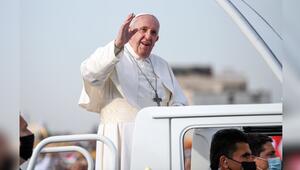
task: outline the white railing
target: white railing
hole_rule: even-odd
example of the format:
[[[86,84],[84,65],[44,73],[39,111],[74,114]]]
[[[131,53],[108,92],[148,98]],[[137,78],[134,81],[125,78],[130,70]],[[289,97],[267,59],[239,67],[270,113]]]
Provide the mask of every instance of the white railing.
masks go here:
[[[51,143],[65,142],[84,141],[88,141],[93,140],[102,142],[106,145],[108,146],[112,153],[112,161],[111,163],[114,170],[117,170],[118,166],[118,153],[116,148],[114,144],[107,137],[95,134],[83,134],[81,135],[71,135],[55,136],[49,137],[43,140],[36,146],[34,150],[31,158],[29,162],[27,170],[34,170],[34,167],[39,153],[44,152],[62,152],[77,151],[83,154],[85,158],[86,158],[88,163],[88,167],[91,168],[93,167],[93,161],[89,153],[84,149],[80,147],[69,146],[63,147],[57,147],[43,148],[47,145]]]
[[[89,152],[85,149],[81,147],[77,146],[60,146],[58,147],[48,147],[41,150],[41,153],[47,153],[64,152],[79,152],[84,156],[87,161],[87,162],[88,167],[87,165],[88,170],[92,170],[94,166],[94,165],[92,157]]]

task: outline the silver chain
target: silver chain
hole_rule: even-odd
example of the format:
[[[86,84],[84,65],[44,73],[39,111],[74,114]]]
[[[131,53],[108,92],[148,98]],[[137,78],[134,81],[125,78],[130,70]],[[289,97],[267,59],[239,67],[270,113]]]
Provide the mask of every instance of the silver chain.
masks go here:
[[[150,64],[151,62],[152,71],[154,75],[155,79],[155,89],[153,86],[151,82],[146,75],[142,70],[138,63],[133,57],[130,53],[128,49],[126,48],[127,51],[130,55],[130,59],[134,61],[138,68],[149,84],[155,93],[155,97],[158,97],[157,88],[157,79],[156,74],[155,74],[153,65],[151,60],[149,57]],[[160,106],[160,103],[156,101],[158,106]]]

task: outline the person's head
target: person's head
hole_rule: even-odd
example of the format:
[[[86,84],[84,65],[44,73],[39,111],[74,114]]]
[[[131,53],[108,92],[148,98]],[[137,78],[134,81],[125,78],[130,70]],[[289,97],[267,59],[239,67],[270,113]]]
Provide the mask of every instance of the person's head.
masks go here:
[[[223,129],[215,133],[212,139],[210,151],[210,166],[212,170],[218,170],[219,168],[222,170],[229,169],[234,170],[238,170],[242,169],[242,167],[245,169],[250,166],[251,168],[255,168],[255,164],[253,161],[251,152],[247,139],[246,135],[241,131],[236,129]]]
[[[138,31],[133,35],[129,41],[129,43],[135,52],[135,53],[139,55],[140,57],[145,58],[149,57],[153,48],[155,44],[158,40],[159,38],[159,34],[158,36],[160,25],[158,20],[154,15],[150,14],[140,14],[135,16],[135,18],[131,21],[130,25],[130,29],[134,30],[135,29]]]
[[[258,169],[264,170],[269,168],[268,161],[269,160],[273,160],[271,159],[276,158],[275,151],[275,149],[272,144],[273,140],[268,136],[263,134],[249,134],[247,135],[249,144],[253,155],[256,157],[255,160]]]
[[[247,135],[248,139],[248,142],[249,144],[253,155],[259,157],[266,159],[273,157],[275,157],[275,150],[272,144],[273,140],[268,136],[263,134],[249,134]]]

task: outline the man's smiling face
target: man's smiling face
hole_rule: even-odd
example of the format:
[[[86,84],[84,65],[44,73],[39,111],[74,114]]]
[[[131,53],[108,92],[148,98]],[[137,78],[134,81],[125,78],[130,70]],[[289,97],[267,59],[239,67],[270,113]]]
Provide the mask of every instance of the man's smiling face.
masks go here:
[[[139,55],[140,57],[145,58],[149,57],[154,46],[156,42],[159,38],[158,34],[159,30],[159,23],[157,19],[153,16],[149,15],[141,15],[143,16],[138,16],[131,29],[137,29],[137,32],[133,35],[129,41],[129,42],[135,53]]]

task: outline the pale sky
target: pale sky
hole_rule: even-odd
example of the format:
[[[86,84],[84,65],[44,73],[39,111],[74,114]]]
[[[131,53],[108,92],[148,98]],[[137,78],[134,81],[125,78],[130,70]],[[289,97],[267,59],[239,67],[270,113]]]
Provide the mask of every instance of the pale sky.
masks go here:
[[[12,68],[1,62],[2,69],[14,75],[8,79],[14,83],[5,84],[5,86],[16,86],[21,91],[5,92],[8,97],[19,98],[20,103],[15,105],[21,109],[13,109],[13,112],[20,110],[24,113],[25,118],[31,123],[45,124],[50,130],[58,132],[65,132],[82,133],[86,132],[99,123],[99,115],[85,111],[77,105],[82,86],[79,68],[82,61],[87,57],[98,47],[106,44],[114,39],[119,28],[126,16],[130,13],[150,12],[157,16],[161,23],[160,38],[155,48],[154,52],[168,61],[171,65],[188,64],[211,65],[218,74],[225,69],[230,69],[244,75],[247,79],[250,89],[263,89],[272,91],[273,102],[281,102],[281,85],[260,56],[223,10],[214,0],[187,1],[173,0],[161,1],[157,0],[149,1],[131,0],[133,1],[99,0],[78,1],[70,0],[50,0],[46,1],[32,0],[26,0],[16,4],[10,3],[11,6],[20,4],[20,8],[15,9],[15,13],[8,11],[15,19],[13,23],[8,22],[14,29],[9,31],[14,32],[12,39],[19,40],[19,44],[10,46],[20,50],[14,51],[13,55],[20,55],[20,59],[15,60],[19,63]],[[251,4],[280,32],[281,10],[281,0],[251,0]],[[14,62],[9,58],[5,57],[3,61]],[[274,50],[278,46],[275,41]],[[11,43],[8,41],[0,45]],[[266,32],[267,38],[270,33]],[[0,54],[6,55],[5,51]]]

